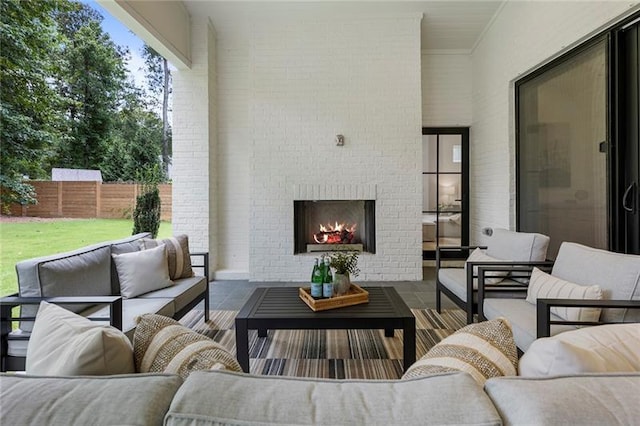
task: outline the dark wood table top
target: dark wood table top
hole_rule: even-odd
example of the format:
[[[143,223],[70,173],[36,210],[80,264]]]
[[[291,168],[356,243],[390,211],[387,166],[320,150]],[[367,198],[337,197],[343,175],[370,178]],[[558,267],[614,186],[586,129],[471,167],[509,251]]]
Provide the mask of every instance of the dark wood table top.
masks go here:
[[[289,318],[293,319],[312,318],[316,319],[327,318],[335,319],[374,318],[394,318],[398,319],[414,317],[411,311],[399,295],[394,287],[364,287],[369,293],[369,302],[362,304],[315,312],[299,297],[298,287],[258,287],[236,317],[240,319],[246,318],[257,319]]]

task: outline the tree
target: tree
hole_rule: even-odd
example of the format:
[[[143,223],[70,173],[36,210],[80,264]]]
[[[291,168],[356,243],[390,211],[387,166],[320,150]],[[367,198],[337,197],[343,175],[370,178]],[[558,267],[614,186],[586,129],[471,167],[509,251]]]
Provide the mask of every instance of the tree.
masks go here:
[[[73,10],[57,14],[57,21],[66,40],[62,47],[62,63],[56,84],[60,94],[65,99],[64,110],[66,121],[66,137],[59,142],[56,162],[59,166],[77,168],[99,168],[107,152],[117,110],[126,82],[125,58],[128,52],[113,43],[108,34],[104,33],[100,26],[101,16],[86,5],[72,2]]]
[[[146,67],[146,76],[149,83],[149,87],[152,92],[157,95],[162,94],[162,121],[163,125],[162,138],[162,168],[164,176],[168,176],[168,169],[171,159],[171,138],[168,120],[169,98],[171,90],[171,76],[167,60],[152,48],[145,44],[143,51]]]
[[[123,105],[117,114],[111,140],[101,166],[104,181],[132,181],[136,179],[138,171],[151,166],[160,164],[160,154],[161,148],[159,142],[162,138],[162,122],[156,114],[149,111],[146,105],[142,103],[140,90],[132,87],[127,94]]]
[[[1,202],[4,206],[8,203],[17,201],[23,203],[33,202],[33,187],[22,183],[24,174],[34,178],[46,177],[47,173],[43,166],[60,134],[55,125],[61,118],[57,111],[61,99],[48,83],[54,73],[56,58],[59,58],[59,39],[52,13],[65,8],[65,2],[54,0],[33,2],[17,0],[1,0],[0,5],[0,167]]]

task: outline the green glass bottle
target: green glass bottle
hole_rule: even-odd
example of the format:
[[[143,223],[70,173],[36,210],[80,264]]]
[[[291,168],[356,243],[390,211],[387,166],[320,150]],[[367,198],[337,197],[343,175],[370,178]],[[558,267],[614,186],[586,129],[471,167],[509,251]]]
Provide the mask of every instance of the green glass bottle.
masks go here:
[[[323,297],[328,298],[333,296],[333,279],[330,267],[330,260],[328,257],[324,259],[324,264],[323,289],[322,294],[323,292]]]
[[[311,277],[311,296],[315,298],[322,298],[323,292],[323,276],[322,271],[319,265],[319,260],[320,259],[316,258]]]

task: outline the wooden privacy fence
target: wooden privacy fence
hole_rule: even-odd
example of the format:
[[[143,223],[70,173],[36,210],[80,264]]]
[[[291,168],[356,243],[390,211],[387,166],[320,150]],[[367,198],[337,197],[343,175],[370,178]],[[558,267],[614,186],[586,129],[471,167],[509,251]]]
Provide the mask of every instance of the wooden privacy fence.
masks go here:
[[[128,183],[104,183],[92,181],[30,181],[29,183],[34,186],[38,203],[34,205],[23,206],[17,205],[11,206],[11,214],[17,216],[25,216],[49,218],[61,217],[74,218],[106,218],[110,219],[123,218],[131,218],[135,208],[136,198],[141,189],[141,185]],[[159,189],[161,201],[161,220],[171,221],[172,211],[172,189],[171,184],[160,184]]]

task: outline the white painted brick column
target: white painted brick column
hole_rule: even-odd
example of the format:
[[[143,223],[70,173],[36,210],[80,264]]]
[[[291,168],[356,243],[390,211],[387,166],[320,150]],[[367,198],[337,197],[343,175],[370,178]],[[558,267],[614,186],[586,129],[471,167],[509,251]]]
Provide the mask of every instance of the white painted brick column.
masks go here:
[[[172,226],[174,234],[188,234],[191,251],[209,251],[211,272],[215,270],[217,255],[215,242],[217,230],[216,185],[216,115],[215,33],[208,20],[192,16],[192,68],[188,70],[176,70],[173,75],[173,214]]]

